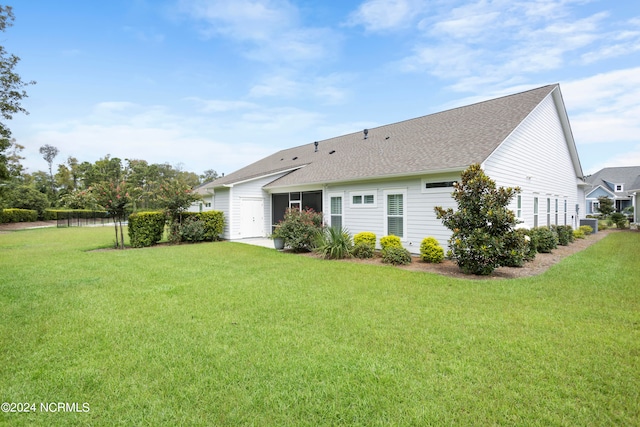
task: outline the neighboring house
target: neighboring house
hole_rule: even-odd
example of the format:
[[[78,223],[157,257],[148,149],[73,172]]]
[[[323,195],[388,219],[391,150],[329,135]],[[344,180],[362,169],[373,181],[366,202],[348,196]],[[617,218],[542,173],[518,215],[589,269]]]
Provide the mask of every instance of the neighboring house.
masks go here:
[[[629,207],[634,207],[634,216],[637,222],[636,210],[637,202],[637,193],[640,188],[640,166],[632,167],[615,167],[605,168],[585,178],[589,186],[586,190],[586,214],[598,214],[599,203],[598,199],[603,196],[613,200],[615,211],[620,212]]]
[[[210,186],[211,186],[212,182],[209,182],[194,188],[193,191],[201,196],[203,198],[199,201],[195,202],[189,207],[188,212],[201,212],[214,210],[213,207],[213,191]]]
[[[398,235],[407,249],[417,254],[423,237],[435,236],[445,248],[450,234],[434,213],[434,206],[457,207],[451,196],[453,182],[459,179],[461,172],[473,163],[480,163],[487,174],[500,186],[519,186],[523,192],[512,201],[511,207],[526,227],[558,224],[577,225],[579,216],[584,214],[583,174],[559,86],[550,85],[536,89],[475,104],[283,150],[214,181],[205,187],[214,193],[213,208],[224,212],[226,220],[224,237],[228,239],[268,236],[288,208],[311,208],[323,212],[327,225],[345,227],[353,234],[363,231],[374,232],[379,238],[389,234]]]

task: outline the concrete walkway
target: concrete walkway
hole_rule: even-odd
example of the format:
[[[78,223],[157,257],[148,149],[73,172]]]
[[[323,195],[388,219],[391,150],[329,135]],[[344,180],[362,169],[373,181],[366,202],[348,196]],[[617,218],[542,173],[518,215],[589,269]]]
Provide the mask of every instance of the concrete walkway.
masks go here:
[[[243,239],[239,239],[231,240],[232,242],[248,244],[258,246],[274,249],[274,243],[272,239],[264,238],[247,238]]]

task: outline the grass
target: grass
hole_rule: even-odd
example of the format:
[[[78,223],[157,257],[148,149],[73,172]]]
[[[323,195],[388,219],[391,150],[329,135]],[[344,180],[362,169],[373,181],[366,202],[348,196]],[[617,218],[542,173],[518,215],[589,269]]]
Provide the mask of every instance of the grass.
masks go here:
[[[0,396],[2,402],[36,402],[36,413],[0,413],[0,425],[254,425],[277,426],[326,425],[448,425],[603,426],[640,424],[640,293],[638,278],[640,233],[620,232],[567,259],[540,276],[514,280],[462,280],[380,266],[332,262],[228,242],[161,247],[122,251],[87,251],[112,244],[112,228],[29,230],[0,235]],[[89,413],[41,413],[39,402],[88,402]]]

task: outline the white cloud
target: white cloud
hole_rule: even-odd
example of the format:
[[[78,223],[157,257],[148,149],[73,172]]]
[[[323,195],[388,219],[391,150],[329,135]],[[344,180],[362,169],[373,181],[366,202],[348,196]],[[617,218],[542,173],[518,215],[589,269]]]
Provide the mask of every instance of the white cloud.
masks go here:
[[[349,90],[345,87],[352,79],[350,75],[336,73],[325,76],[311,76],[297,77],[295,71],[287,71],[281,70],[276,74],[268,77],[251,88],[249,94],[250,98],[257,98],[272,97],[294,99],[312,99],[323,104],[339,104],[349,97]]]
[[[301,22],[298,9],[287,0],[236,0],[232,1],[220,0],[181,0],[179,10],[195,21],[204,23],[199,32],[206,38],[224,37],[241,44],[245,49],[244,54],[247,58],[263,62],[280,62],[289,63],[314,61],[329,57],[338,45],[339,38],[329,29],[305,27]]]
[[[599,74],[588,78],[562,83],[561,88],[577,144],[594,144],[598,143],[611,144],[623,142],[636,142],[640,133],[640,67]]]
[[[368,31],[381,31],[394,30],[408,27],[416,16],[423,10],[425,2],[412,0],[367,0],[359,6],[359,8],[350,15],[347,24],[352,26],[361,25]]]
[[[308,130],[317,128],[323,121],[324,117],[317,113],[296,108],[272,108],[242,101],[225,101],[190,98],[199,109],[176,114],[164,106],[147,106],[126,102],[106,102],[97,104],[84,116],[56,123],[31,123],[28,132],[20,131],[20,143],[26,146],[25,153],[27,160],[23,163],[31,172],[44,169],[46,165],[37,151],[40,146],[48,143],[61,150],[56,163],[61,163],[71,155],[81,161],[93,162],[108,154],[123,159],[143,159],[151,163],[183,164],[184,169],[198,173],[208,169],[229,173],[280,149],[313,141],[318,135],[308,135]]]
[[[439,5],[427,14],[425,8],[421,12],[421,20],[417,27],[422,33],[422,37],[417,37],[412,54],[397,62],[401,70],[413,72],[426,72],[444,80],[453,81],[451,88],[457,91],[487,92],[487,84],[503,87],[524,82],[528,76],[560,69],[578,61],[582,54],[584,61],[626,54],[640,47],[640,43],[636,43],[635,29],[617,33],[616,39],[607,45],[603,45],[610,14],[606,11],[593,13],[578,19],[574,6],[584,4],[582,0],[541,0],[534,2],[526,1],[482,0],[477,2],[462,2],[460,6],[452,8]]]

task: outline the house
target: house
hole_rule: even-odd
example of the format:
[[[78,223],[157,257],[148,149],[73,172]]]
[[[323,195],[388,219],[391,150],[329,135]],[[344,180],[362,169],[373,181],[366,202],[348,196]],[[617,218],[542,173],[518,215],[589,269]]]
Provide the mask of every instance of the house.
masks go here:
[[[198,186],[193,189],[193,192],[201,196],[201,200],[195,202],[189,207],[188,212],[203,212],[213,210],[213,190],[211,186],[212,181],[205,183]]]
[[[287,208],[310,208],[323,212],[327,225],[345,227],[353,234],[363,231],[373,232],[379,237],[395,233],[412,253],[418,253],[421,239],[433,235],[445,248],[450,233],[435,216],[434,206],[457,207],[451,196],[453,183],[460,178],[461,172],[473,163],[480,163],[487,174],[500,186],[519,186],[522,191],[510,206],[526,227],[560,224],[577,226],[579,217],[584,214],[583,174],[559,86],[557,84],[417,118],[282,150],[212,182],[206,189],[213,193],[213,209],[224,211],[226,221],[224,238],[235,239],[270,235],[273,226],[282,219]]]
[[[605,168],[587,177],[586,181],[589,186],[586,190],[586,214],[599,214],[599,198],[603,196],[614,200],[614,207],[616,212],[621,212],[627,208],[633,207],[635,222],[637,222],[636,208],[638,199],[637,194],[640,189],[640,166],[635,166],[631,167],[613,167]]]

